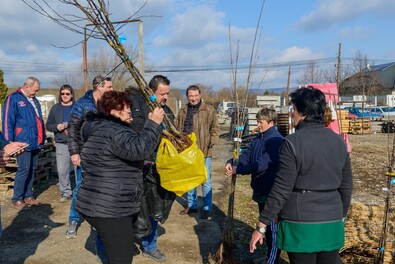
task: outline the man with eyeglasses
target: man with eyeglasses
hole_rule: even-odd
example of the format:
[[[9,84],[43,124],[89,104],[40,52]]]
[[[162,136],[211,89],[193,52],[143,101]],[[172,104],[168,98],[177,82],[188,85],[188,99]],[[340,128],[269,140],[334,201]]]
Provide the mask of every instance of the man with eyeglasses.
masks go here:
[[[80,221],[80,216],[74,207],[79,188],[82,181],[82,172],[80,154],[82,148],[83,142],[80,134],[80,130],[84,121],[85,114],[90,111],[97,112],[96,104],[105,92],[113,90],[113,85],[110,77],[104,77],[100,75],[94,78],[92,84],[93,89],[86,92],[84,96],[79,99],[74,105],[72,109],[68,126],[68,148],[71,158],[72,163],[76,166],[76,185],[74,189],[73,195],[70,208],[69,221],[66,233],[66,238],[77,238],[77,228]],[[97,253],[99,260],[105,258],[105,252],[100,239],[98,237],[97,242]]]
[[[54,137],[56,152],[57,173],[59,180],[59,186],[61,198],[60,199],[60,203],[64,203],[72,198],[72,190],[69,176],[71,160],[69,151],[68,150],[68,124],[70,117],[72,108],[74,104],[74,90],[70,85],[66,84],[59,89],[59,102],[52,107],[49,113],[46,125],[47,130],[54,133]]]

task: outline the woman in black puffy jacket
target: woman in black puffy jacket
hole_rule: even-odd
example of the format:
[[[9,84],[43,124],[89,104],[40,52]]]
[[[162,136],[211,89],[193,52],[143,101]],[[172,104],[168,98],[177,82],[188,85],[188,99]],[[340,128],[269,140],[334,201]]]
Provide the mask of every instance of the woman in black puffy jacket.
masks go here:
[[[77,211],[83,215],[84,219],[92,225],[98,232],[104,243],[110,263],[130,264],[133,258],[132,251],[134,240],[133,224],[140,209],[140,205],[143,192],[143,179],[142,172],[144,159],[150,156],[159,143],[162,130],[160,124],[163,119],[164,111],[158,108],[154,109],[140,134],[133,131],[129,126],[132,121],[129,98],[124,92],[110,91],[104,94],[97,104],[98,113],[89,113],[86,117],[87,121],[82,126],[81,133],[84,143],[81,155],[81,160],[83,171],[83,180],[77,197],[76,206]]]

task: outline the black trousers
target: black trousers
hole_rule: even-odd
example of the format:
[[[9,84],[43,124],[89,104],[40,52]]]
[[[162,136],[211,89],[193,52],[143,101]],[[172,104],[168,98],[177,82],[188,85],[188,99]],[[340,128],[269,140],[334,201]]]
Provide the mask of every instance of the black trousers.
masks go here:
[[[84,219],[92,226],[96,229],[100,236],[104,244],[105,250],[107,254],[109,260],[109,264],[131,264],[133,259],[134,233],[133,223],[137,217],[119,218],[100,218],[90,217],[84,216]]]
[[[278,259],[281,252],[281,250],[276,247],[276,239],[277,225],[274,223],[272,223],[266,227],[265,239],[266,249],[266,254],[265,259],[266,263],[271,264],[278,263]],[[265,203],[258,203],[259,210],[259,214],[264,208]]]
[[[294,253],[288,252],[288,256],[290,261],[290,264],[339,264],[343,263],[339,255],[338,250],[334,250],[336,251],[325,252],[309,253]]]

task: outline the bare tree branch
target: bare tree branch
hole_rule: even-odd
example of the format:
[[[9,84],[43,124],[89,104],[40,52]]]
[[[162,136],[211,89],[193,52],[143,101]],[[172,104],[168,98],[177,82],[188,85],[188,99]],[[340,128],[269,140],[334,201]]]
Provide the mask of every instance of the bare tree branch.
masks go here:
[[[102,39],[106,41],[123,63],[125,67],[129,72],[144,96],[151,110],[160,105],[156,102],[151,102],[150,97],[153,93],[147,86],[147,84],[132,60],[130,60],[128,52],[122,44],[119,38],[117,30],[122,27],[115,28],[113,23],[110,18],[109,5],[110,1],[106,2],[103,0],[85,0],[86,6],[83,6],[78,0],[58,0],[58,2],[65,5],[74,7],[82,12],[84,16],[80,17],[76,16],[71,16],[75,19],[72,20],[56,11],[46,0],[41,0],[41,4],[36,0],[31,0],[34,5],[28,3],[28,0],[21,0],[35,11],[42,15],[51,19],[56,23],[69,30],[76,33],[83,34],[87,24],[92,24],[94,29],[89,31],[91,37],[98,39]],[[185,135],[177,130],[170,120],[166,116],[164,122],[166,128],[164,134],[173,144],[180,152],[192,144],[191,140]],[[139,10],[147,3],[145,2]],[[81,23],[86,23],[81,25]]]

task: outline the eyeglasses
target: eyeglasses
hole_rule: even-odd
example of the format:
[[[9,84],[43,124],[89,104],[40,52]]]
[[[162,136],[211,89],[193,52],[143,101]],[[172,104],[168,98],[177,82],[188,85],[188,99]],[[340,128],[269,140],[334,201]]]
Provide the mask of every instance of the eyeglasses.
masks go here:
[[[112,80],[111,77],[102,77],[102,78],[97,81],[98,82],[95,82],[93,86],[95,87],[99,85],[104,86],[104,82],[106,81],[110,81]]]
[[[71,95],[71,93],[61,93],[61,95]]]

